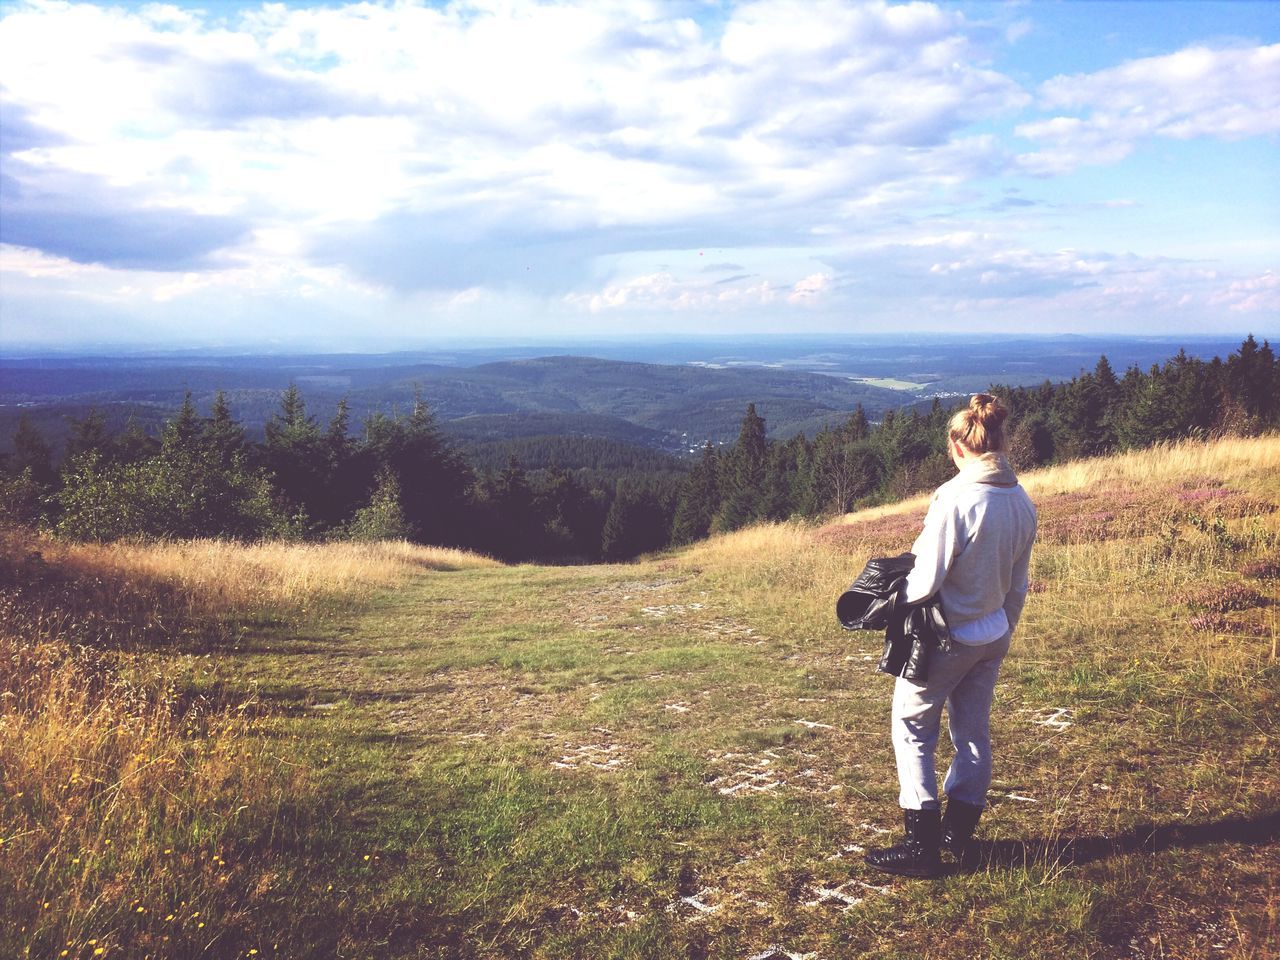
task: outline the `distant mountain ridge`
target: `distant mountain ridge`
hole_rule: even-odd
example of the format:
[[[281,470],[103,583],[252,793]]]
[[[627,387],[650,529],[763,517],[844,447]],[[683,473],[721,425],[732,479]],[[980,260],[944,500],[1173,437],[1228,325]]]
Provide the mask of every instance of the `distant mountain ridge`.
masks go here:
[[[432,364],[381,367],[243,366],[123,364],[101,367],[17,364],[0,366],[0,432],[7,444],[22,411],[57,436],[62,410],[96,405],[106,410],[121,405],[172,411],[189,388],[199,409],[208,409],[217,390],[225,391],[234,413],[254,435],[278,409],[280,392],[297,382],[311,414],[327,419],[340,398],[347,397],[353,425],[375,412],[405,411],[420,393],[442,424],[468,431],[484,416],[488,439],[558,433],[589,435],[678,451],[706,440],[729,440],[735,436],[747,403],[754,402],[775,436],[793,434],[799,425],[843,418],[859,403],[873,414],[901,405],[903,393],[820,373],[753,367],[719,369],[690,365],[668,365],[572,356],[554,356],[487,363],[472,367],[448,367]]]

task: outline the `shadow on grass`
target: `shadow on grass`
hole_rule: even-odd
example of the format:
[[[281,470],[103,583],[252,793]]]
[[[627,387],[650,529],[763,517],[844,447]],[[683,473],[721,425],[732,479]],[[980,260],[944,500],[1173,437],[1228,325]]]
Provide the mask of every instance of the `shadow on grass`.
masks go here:
[[[1153,853],[1170,849],[1183,849],[1215,843],[1232,842],[1261,846],[1280,842],[1280,810],[1252,819],[1236,818],[1202,824],[1142,824],[1120,834],[1109,836],[1064,837],[1045,840],[1003,840],[976,844],[974,865],[980,868],[1007,869],[1039,864],[1062,865],[1082,865],[1109,858],[1137,853]]]
[[[299,683],[277,684],[252,688],[241,683],[221,682],[187,685],[176,690],[177,707],[182,714],[197,706],[204,710],[247,710],[251,715],[283,717],[294,717],[320,714],[341,708],[356,708],[379,703],[405,703],[450,690],[450,683],[436,681],[394,690],[364,689],[349,685],[307,685]]]

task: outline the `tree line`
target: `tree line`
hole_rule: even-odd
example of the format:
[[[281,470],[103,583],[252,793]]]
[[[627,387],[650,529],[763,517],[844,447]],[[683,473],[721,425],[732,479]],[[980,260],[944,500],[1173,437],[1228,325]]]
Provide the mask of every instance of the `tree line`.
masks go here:
[[[822,429],[812,441],[801,435],[781,443],[766,443],[763,421],[749,405],[737,442],[725,452],[706,445],[678,496],[671,541],[679,544],[760,521],[839,514],[864,506],[893,501],[935,487],[955,473],[947,451],[946,425],[954,409],[935,398],[929,410],[889,411],[873,425],[859,406],[843,424]],[[1133,366],[1118,378],[1104,355],[1092,370],[1060,384],[1047,381],[1038,387],[990,386],[1012,410],[1006,425],[1010,459],[1019,470],[1189,437],[1260,433],[1280,426],[1280,366],[1267,340],[1259,344],[1251,334],[1227,359],[1199,360],[1183,352],[1145,371]]]
[[[737,440],[729,446],[704,445],[685,476],[659,469],[613,479],[554,465],[529,471],[514,456],[501,468],[475,464],[444,434],[421,397],[407,414],[373,413],[354,434],[345,401],[325,425],[311,416],[297,387],[285,391],[260,443],[250,441],[220,393],[206,416],[197,411],[190,395],[156,438],[135,425],[113,435],[97,411],[76,421],[60,460],[29,421],[21,420],[0,477],[0,512],[8,521],[39,525],[67,538],[102,541],[131,538],[407,539],[479,550],[504,559],[573,562],[623,559],[766,520],[831,515],[929,490],[953,474],[946,450],[946,424],[952,411],[936,398],[928,410],[890,411],[874,424],[859,405],[844,422],[807,436],[771,442],[753,404],[748,404]],[[1190,436],[1260,432],[1280,426],[1280,367],[1268,343],[1249,337],[1225,360],[1202,361],[1182,353],[1161,365],[1116,376],[1106,357],[1071,381],[1034,387],[991,387],[1010,405],[1009,444],[1015,467],[1024,468]]]

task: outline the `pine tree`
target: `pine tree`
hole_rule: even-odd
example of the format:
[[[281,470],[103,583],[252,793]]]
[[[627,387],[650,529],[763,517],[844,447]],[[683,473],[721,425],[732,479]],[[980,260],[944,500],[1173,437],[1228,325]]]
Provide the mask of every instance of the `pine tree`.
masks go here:
[[[502,537],[502,554],[510,559],[527,559],[536,555],[541,545],[542,520],[535,509],[534,495],[526,473],[517,458],[510,456],[506,466],[497,477],[494,495]]]
[[[1103,394],[1093,374],[1082,372],[1059,392],[1056,407],[1056,418],[1061,438],[1057,445],[1070,457],[1087,457],[1103,452],[1106,448],[1107,435],[1104,424],[1107,412]]]
[[[631,559],[641,554],[660,549],[667,545],[668,519],[654,490],[631,482],[619,481],[615,496],[605,521],[601,536],[601,553],[605,560],[618,561]]]
[[[47,486],[52,483],[55,475],[52,458],[52,450],[39,431],[24,413],[19,419],[13,439],[13,452],[7,462],[8,470],[14,477],[29,469],[33,482],[41,486]]]
[[[315,419],[306,413],[305,403],[296,385],[291,384],[282,395],[280,412],[268,420],[265,426],[263,461],[284,501],[284,509],[291,515],[305,516],[308,522],[317,515],[317,506],[323,498],[327,473],[320,432]]]
[[[542,552],[550,556],[567,556],[585,559],[594,558],[598,553],[603,520],[589,491],[566,470],[555,464],[547,472],[545,479],[534,491],[534,513],[543,521]]]
[[[237,456],[243,456],[246,451],[246,439],[244,429],[233,417],[224,392],[220,390],[215,397],[210,417],[204,425],[202,433],[202,441],[216,452],[218,459],[225,465],[229,466]]]
[[[856,442],[867,438],[870,431],[869,423],[863,407],[859,402],[843,429],[844,434],[846,439]],[[935,397],[935,404],[939,403]]]
[[[153,456],[159,451],[159,443],[157,439],[147,434],[140,423],[132,416],[127,421],[124,431],[116,438],[114,443],[118,460],[124,464],[136,463]]]
[[[1117,408],[1120,397],[1120,384],[1105,354],[1100,356],[1092,375],[1099,411],[1098,415],[1096,443],[1099,451],[1110,451],[1116,446],[1115,421],[1118,414]]]
[[[1226,359],[1225,384],[1228,395],[1242,408],[1247,421],[1245,429],[1251,433],[1260,431],[1274,422],[1278,401],[1276,396],[1277,376],[1274,356],[1268,341],[1259,346],[1253,334],[1249,334],[1238,349]]]
[[[793,513],[807,517],[815,516],[819,512],[814,493],[813,470],[813,447],[804,435],[800,434],[787,443],[792,448],[791,457],[795,469],[790,478],[790,499]]]
[[[94,407],[83,418],[71,420],[71,431],[66,444],[65,459],[69,461],[78,456],[91,452],[96,453],[104,463],[115,459],[114,443],[107,429],[105,415]]]
[[[405,465],[409,476],[402,475],[402,482],[411,493],[406,495],[406,515],[417,536],[425,542],[445,544],[458,544],[465,538],[467,492],[474,479],[470,466],[454,448],[439,429],[424,400],[418,396],[406,424],[407,458]]]
[[[161,438],[161,447],[163,452],[170,454],[181,452],[185,454],[195,454],[202,446],[203,425],[194,405],[191,392],[187,390],[182,404],[177,415],[165,425]]]
[[[678,498],[671,539],[674,544],[687,544],[706,537],[709,533],[713,519],[720,506],[719,495],[719,459],[716,449],[708,440],[701,449],[698,461],[685,479]]]
[[[26,416],[21,415],[13,440],[14,452],[4,460],[4,470],[0,472],[0,526],[9,523],[35,525],[45,518],[47,501],[53,481],[52,452],[39,433]]]
[[[373,473],[375,489],[383,481],[369,463],[362,462],[356,441],[350,434],[350,419],[348,402],[345,397],[340,399],[323,435],[319,438],[318,449],[323,480],[319,493],[312,503],[315,519],[325,527],[339,527],[353,514],[368,489],[369,476]],[[397,504],[401,494],[397,485]]]
[[[723,476],[724,484],[722,488],[721,505],[713,524],[715,530],[724,531],[737,529],[750,523],[761,515],[768,453],[764,420],[757,414],[754,403],[749,403],[743,420],[738,439],[729,454]]]

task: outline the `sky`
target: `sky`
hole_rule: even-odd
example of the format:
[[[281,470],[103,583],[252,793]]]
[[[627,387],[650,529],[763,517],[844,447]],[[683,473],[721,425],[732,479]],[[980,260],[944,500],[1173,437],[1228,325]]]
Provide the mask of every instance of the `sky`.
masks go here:
[[[902,331],[1193,335],[1280,331],[1280,2],[838,2],[834,0],[491,0],[162,4],[0,0],[0,348],[47,346],[406,348],[447,338],[555,338],[826,333],[860,335]]]

